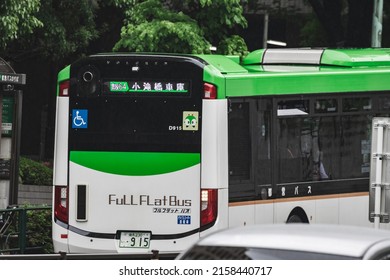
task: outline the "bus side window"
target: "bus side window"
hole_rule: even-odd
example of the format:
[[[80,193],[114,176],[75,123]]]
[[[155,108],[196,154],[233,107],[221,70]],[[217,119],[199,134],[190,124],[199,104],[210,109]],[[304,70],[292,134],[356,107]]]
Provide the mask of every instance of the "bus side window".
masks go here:
[[[291,182],[302,181],[303,174],[302,165],[302,156],[301,147],[300,128],[301,126],[299,118],[283,118],[279,119],[278,126],[278,145],[279,179],[279,183],[286,183]]]
[[[341,178],[360,178],[369,176],[370,152],[370,128],[372,120],[372,117],[368,115],[363,114],[361,115],[342,116],[341,121],[342,128],[341,147],[341,160],[340,169]]]
[[[251,159],[251,152],[252,154],[251,145],[250,127],[249,112],[249,103],[243,102],[233,102],[230,104],[229,119],[229,176],[231,183],[245,181],[250,179]]]
[[[257,154],[255,166],[256,170],[255,172],[256,176],[256,185],[259,186],[271,185],[271,133],[270,129],[271,123],[271,117],[272,107],[270,99],[259,99],[257,102],[256,120],[255,127],[256,125],[255,138],[256,152]]]
[[[332,169],[337,168],[339,160],[335,157],[339,157],[338,146],[334,144],[338,141],[336,135],[334,135],[336,123],[332,119],[332,117],[293,117],[289,118],[280,118],[278,122],[278,143],[279,183],[285,183],[309,181],[318,181],[331,179]]]

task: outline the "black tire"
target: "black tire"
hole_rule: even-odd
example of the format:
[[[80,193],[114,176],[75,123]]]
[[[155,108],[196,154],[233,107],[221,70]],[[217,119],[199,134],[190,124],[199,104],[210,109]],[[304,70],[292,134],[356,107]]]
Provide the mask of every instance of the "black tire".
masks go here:
[[[303,223],[303,221],[301,217],[295,214],[291,215],[288,219],[286,223]]]

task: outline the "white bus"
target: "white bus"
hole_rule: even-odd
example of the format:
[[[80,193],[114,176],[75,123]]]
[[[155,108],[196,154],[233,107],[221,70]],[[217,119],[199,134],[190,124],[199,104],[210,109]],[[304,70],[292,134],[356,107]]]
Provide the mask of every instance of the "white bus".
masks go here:
[[[222,228],[262,223],[280,223],[291,222],[351,224],[369,226],[368,207],[371,121],[374,116],[390,116],[390,51],[385,49],[347,50],[308,50],[271,49],[254,51],[241,61],[238,57],[213,55],[100,54],[84,58],[63,69],[58,75],[53,207],[53,237],[55,250],[73,253],[115,253],[140,254],[158,251],[162,254],[179,253],[204,235]]]

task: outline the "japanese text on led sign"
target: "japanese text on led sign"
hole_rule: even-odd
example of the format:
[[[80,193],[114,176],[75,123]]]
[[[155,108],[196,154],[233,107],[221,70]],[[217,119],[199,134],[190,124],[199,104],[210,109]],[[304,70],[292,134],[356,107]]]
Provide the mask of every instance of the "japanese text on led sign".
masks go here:
[[[143,94],[172,95],[185,95],[189,94],[189,82],[156,81],[146,81],[111,81],[107,83],[109,93],[139,94]]]

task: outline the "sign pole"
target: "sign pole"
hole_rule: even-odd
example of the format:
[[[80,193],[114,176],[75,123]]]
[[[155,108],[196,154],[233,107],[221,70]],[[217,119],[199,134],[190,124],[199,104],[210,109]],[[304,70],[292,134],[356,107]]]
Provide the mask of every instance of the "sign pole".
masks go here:
[[[15,92],[14,109],[14,113],[12,133],[11,161],[10,172],[10,196],[9,201],[12,206],[18,204],[19,175],[20,150],[20,137],[21,133],[22,111],[22,100],[23,94],[22,90],[18,90]]]
[[[381,46],[382,32],[383,25],[382,27],[383,9],[383,0],[374,0],[373,16],[372,27],[371,47],[376,47],[380,48]]]

